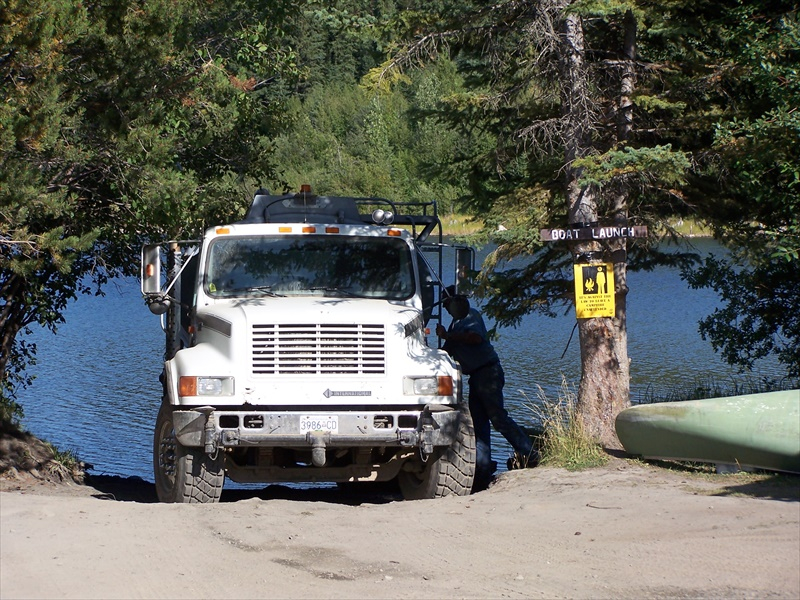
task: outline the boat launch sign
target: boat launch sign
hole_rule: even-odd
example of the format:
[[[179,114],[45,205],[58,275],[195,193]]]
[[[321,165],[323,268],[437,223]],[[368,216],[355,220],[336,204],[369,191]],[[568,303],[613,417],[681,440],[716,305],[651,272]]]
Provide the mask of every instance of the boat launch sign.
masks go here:
[[[574,264],[574,274],[576,309],[576,318],[614,317],[615,313],[615,297],[613,263],[584,263],[582,264]]]
[[[613,263],[587,262],[602,257],[602,252],[586,248],[575,254],[574,275],[576,314],[578,319],[615,316],[615,291]],[[597,248],[605,246],[600,242],[629,238],[643,238],[648,236],[647,227],[623,225],[601,226],[596,222],[573,224],[568,228],[558,229],[540,229],[540,239],[546,242],[571,241],[593,241],[598,243],[589,245]]]
[[[647,237],[647,226],[599,226],[597,227],[575,227],[563,229],[540,229],[540,237],[541,241],[560,241],[583,240],[604,240],[620,238],[632,238]]]

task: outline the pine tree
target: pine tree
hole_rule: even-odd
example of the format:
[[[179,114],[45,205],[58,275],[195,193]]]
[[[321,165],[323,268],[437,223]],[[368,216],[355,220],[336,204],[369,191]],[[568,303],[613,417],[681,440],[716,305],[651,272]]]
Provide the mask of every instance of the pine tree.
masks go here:
[[[576,241],[564,246],[545,246],[538,237],[538,228],[608,224],[633,224],[628,214],[631,201],[641,202],[645,188],[657,188],[663,179],[660,170],[675,178],[686,165],[669,148],[637,146],[632,138],[636,19],[631,3],[592,4],[554,1],[533,3],[504,2],[493,6],[491,11],[479,5],[445,22],[435,31],[419,37],[394,63],[410,63],[434,48],[447,47],[463,71],[471,92],[451,101],[441,115],[455,127],[478,126],[494,133],[495,145],[462,157],[472,174],[473,210],[485,214],[488,235],[499,247],[484,265],[481,291],[490,297],[485,308],[502,324],[513,324],[525,313],[538,310],[548,313],[571,294],[571,264],[587,259],[613,262],[618,288],[615,317],[583,319],[578,324],[582,361],[578,408],[591,434],[606,445],[615,445],[613,417],[630,402],[625,311],[627,244],[624,240],[605,243]],[[527,267],[516,271],[496,271],[495,266],[520,253],[534,256]]]
[[[0,105],[0,288],[2,295],[0,366],[3,370],[2,396],[9,403],[17,386],[30,382],[23,369],[35,351],[20,335],[36,323],[56,330],[68,301],[80,293],[100,292],[110,277],[135,273],[139,243],[145,239],[161,240],[197,234],[207,220],[240,215],[258,181],[273,175],[268,140],[280,119],[279,102],[296,77],[290,50],[282,45],[279,24],[293,3],[268,1],[197,2],[165,0],[87,3],[7,0],[0,5],[2,101]]]

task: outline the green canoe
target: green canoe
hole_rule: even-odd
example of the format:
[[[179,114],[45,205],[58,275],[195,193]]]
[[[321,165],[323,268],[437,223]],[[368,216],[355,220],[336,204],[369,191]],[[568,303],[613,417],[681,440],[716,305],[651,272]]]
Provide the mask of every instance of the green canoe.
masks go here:
[[[627,453],[648,458],[696,461],[795,473],[800,473],[800,390],[783,391],[690,401],[661,403],[634,406],[620,412],[615,420],[616,432]]]

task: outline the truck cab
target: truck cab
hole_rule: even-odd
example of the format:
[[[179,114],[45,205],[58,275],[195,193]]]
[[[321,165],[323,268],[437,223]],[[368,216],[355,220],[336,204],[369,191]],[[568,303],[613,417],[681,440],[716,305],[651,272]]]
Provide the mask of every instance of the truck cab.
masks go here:
[[[454,279],[472,268],[469,252],[444,245],[435,203],[401,204],[373,198],[318,196],[306,189],[297,194],[273,195],[258,191],[243,221],[209,228],[201,240],[148,245],[142,251],[142,293],[151,311],[162,316],[166,339],[162,403],[156,423],[153,450],[155,483],[161,502],[217,502],[226,478],[239,482],[347,482],[396,480],[406,499],[469,494],[475,470],[475,438],[469,411],[463,397],[460,366],[436,345],[428,344],[428,324],[441,316],[442,252],[456,252]]]

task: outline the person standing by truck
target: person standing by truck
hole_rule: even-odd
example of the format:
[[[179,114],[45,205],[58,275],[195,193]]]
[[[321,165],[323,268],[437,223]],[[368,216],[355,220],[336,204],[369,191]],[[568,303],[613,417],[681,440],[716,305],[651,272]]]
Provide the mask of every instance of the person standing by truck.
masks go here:
[[[460,363],[463,373],[469,376],[469,406],[476,434],[477,454],[475,489],[482,489],[487,486],[496,467],[491,458],[491,425],[502,434],[515,450],[515,456],[508,462],[515,467],[532,467],[538,464],[539,456],[530,438],[508,413],[504,406],[503,389],[505,381],[504,372],[496,352],[489,340],[485,324],[478,310],[471,307],[467,296],[456,294],[453,285],[446,289],[443,305],[452,318],[451,325],[446,329],[440,323],[436,329],[437,336],[445,341],[443,348]]]

